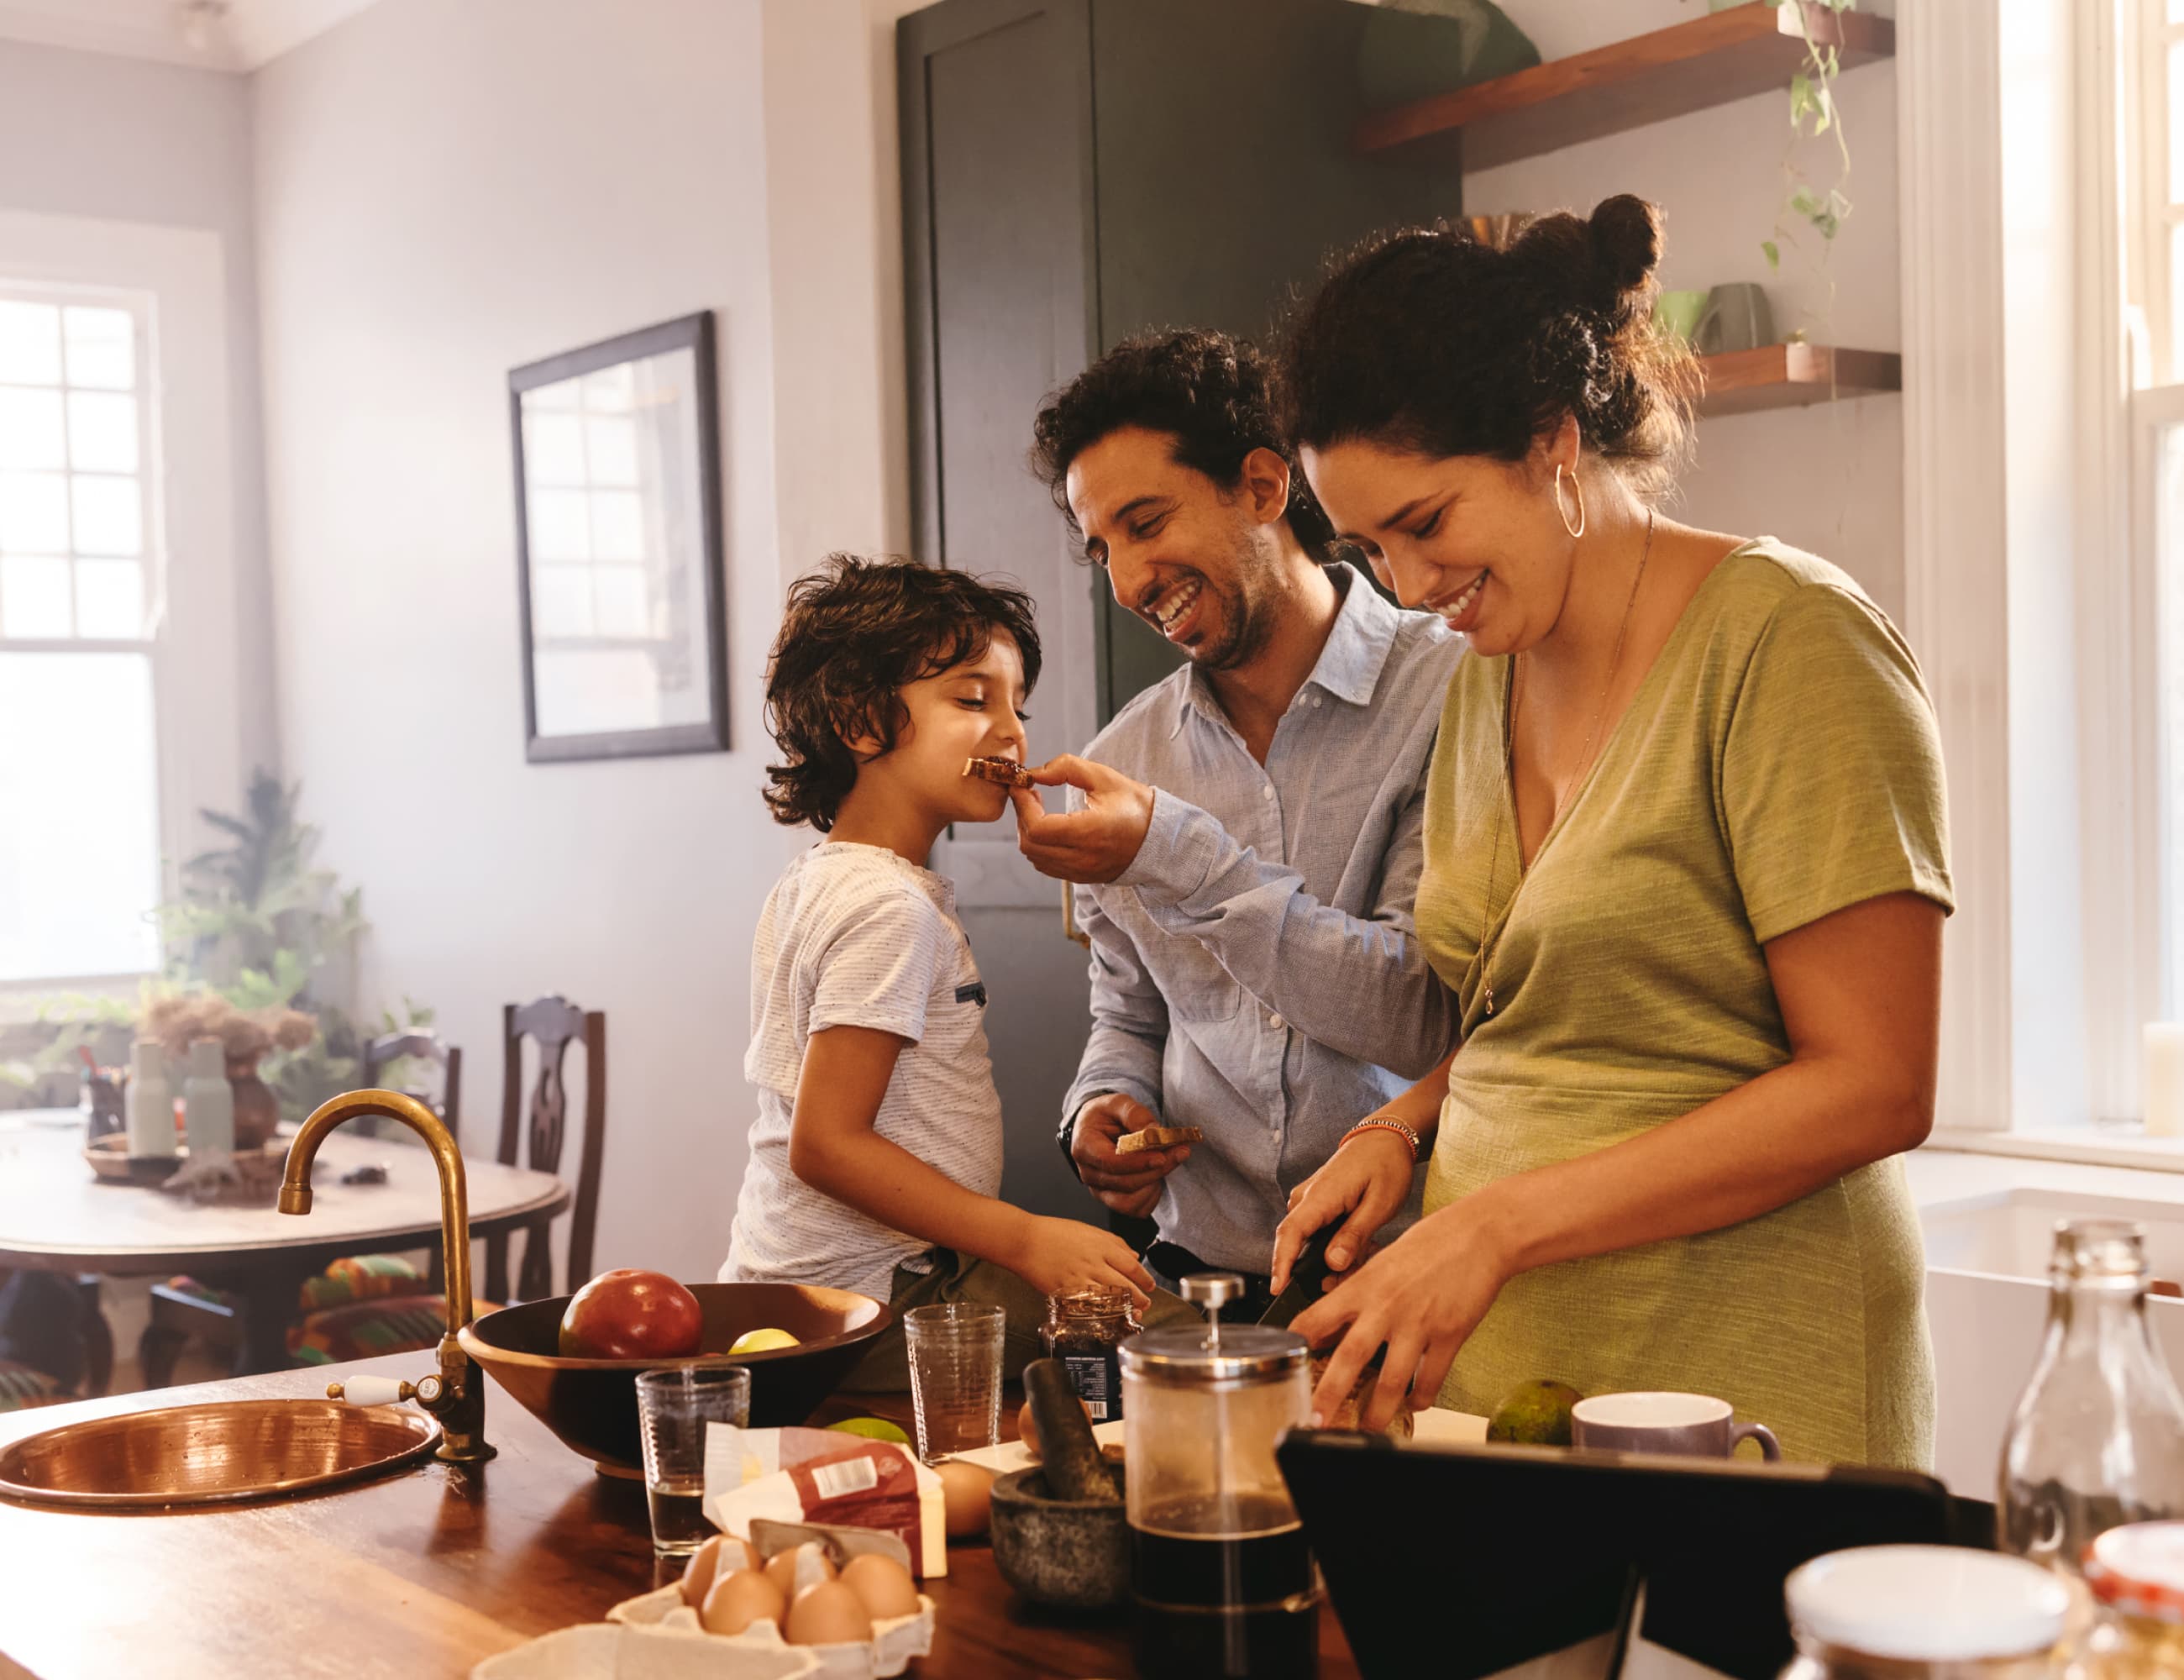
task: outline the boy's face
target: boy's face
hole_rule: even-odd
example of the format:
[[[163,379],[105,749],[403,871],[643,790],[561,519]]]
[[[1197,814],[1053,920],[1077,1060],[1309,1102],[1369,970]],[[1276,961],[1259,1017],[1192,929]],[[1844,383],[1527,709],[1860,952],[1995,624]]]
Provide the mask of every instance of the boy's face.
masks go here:
[[[876,782],[890,798],[912,802],[939,823],[997,821],[1008,809],[1008,789],[963,774],[966,759],[989,755],[1023,762],[1026,748],[1025,688],[1021,654],[1011,636],[995,628],[982,655],[911,684],[901,691],[906,716],[894,751],[860,766],[859,786]]]

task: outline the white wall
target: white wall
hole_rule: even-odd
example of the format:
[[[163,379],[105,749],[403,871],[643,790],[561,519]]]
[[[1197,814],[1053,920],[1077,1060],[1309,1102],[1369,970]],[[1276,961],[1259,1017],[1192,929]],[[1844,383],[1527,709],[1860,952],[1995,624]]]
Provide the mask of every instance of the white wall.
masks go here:
[[[364,887],[379,993],[428,1001],[468,1054],[467,1132],[476,1147],[498,1115],[500,1005],[554,990],[609,1015],[609,1132],[597,1260],[709,1277],[723,1257],[749,1115],[741,1072],[750,940],[761,898],[794,841],[762,809],[761,668],[778,612],[760,0],[385,0],[265,69],[254,79],[271,530],[286,761],[326,836],[325,861]],[[531,767],[525,764],[505,373],[516,364],[704,307],[719,313],[732,751],[726,754]]]
[[[1769,271],[1762,251],[1785,193],[1781,165],[1789,138],[1787,79],[1781,90],[1464,176],[1468,213],[1568,209],[1583,214],[1602,198],[1628,191],[1658,203],[1666,215],[1667,246],[1661,276],[1664,288],[1699,288],[1730,281],[1758,281],[1768,288],[1779,334],[1802,325],[1814,341],[1883,351],[1900,348],[1895,67],[1887,60],[1841,74],[1834,84],[1853,160],[1847,190],[1854,207],[1822,270],[1784,245],[1780,270]],[[1702,526],[1745,535],[1771,534],[1817,553],[1852,573],[1894,619],[1903,617],[1901,398],[1891,395],[1702,421],[1695,469],[1685,476],[1678,516]],[[1568,5],[1565,0],[1502,0],[1503,7],[1550,61],[1695,18],[1697,0],[1619,0],[1616,5]],[[1800,143],[1796,156],[1822,192],[1836,178],[1832,140]]]
[[[0,39],[0,209],[67,219],[204,231],[217,241],[216,264],[224,279],[226,430],[217,448],[226,475],[218,561],[233,570],[220,592],[221,659],[232,661],[235,695],[219,698],[224,740],[205,757],[223,765],[222,785],[192,786],[191,798],[237,805],[242,792],[235,766],[278,765],[259,442],[259,367],[249,97],[243,81],[222,73]],[[192,494],[189,483],[176,481],[170,493]]]

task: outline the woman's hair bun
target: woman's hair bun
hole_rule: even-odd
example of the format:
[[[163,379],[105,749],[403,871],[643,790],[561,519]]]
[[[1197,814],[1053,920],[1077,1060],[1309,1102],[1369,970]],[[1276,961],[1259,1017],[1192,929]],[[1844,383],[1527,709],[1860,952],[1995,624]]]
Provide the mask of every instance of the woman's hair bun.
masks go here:
[[[1655,206],[1634,195],[1622,194],[1606,199],[1595,207],[1588,224],[1595,265],[1604,291],[1614,300],[1641,287],[1655,271],[1662,253],[1662,227]]]

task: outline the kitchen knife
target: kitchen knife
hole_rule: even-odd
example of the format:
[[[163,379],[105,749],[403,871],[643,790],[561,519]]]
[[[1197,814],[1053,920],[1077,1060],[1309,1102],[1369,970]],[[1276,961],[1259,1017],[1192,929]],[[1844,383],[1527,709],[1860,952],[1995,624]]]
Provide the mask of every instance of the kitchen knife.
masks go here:
[[[1326,1250],[1344,1221],[1338,1220],[1323,1227],[1308,1237],[1293,1264],[1290,1281],[1259,1320],[1259,1324],[1282,1329],[1323,1294],[1324,1281],[1329,1275]]]

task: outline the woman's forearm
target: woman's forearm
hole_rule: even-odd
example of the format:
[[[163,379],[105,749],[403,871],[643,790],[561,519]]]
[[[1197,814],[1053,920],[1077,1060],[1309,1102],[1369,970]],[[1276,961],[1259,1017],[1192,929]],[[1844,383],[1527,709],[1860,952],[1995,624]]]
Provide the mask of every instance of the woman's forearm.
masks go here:
[[[1399,1120],[1419,1134],[1423,1152],[1437,1132],[1440,1111],[1446,1097],[1450,1069],[1457,1051],[1454,1049],[1418,1082],[1373,1111],[1374,1115]]]
[[[1560,1261],[1596,1256],[1650,1243],[1717,1230],[1784,1207],[1862,1166],[1915,1145],[1924,1135],[1925,1118],[1912,1098],[1887,1090],[1869,1067],[1831,1059],[1793,1060],[1684,1115],[1592,1154],[1496,1182],[1459,1203],[1483,1221],[1513,1274]]]

